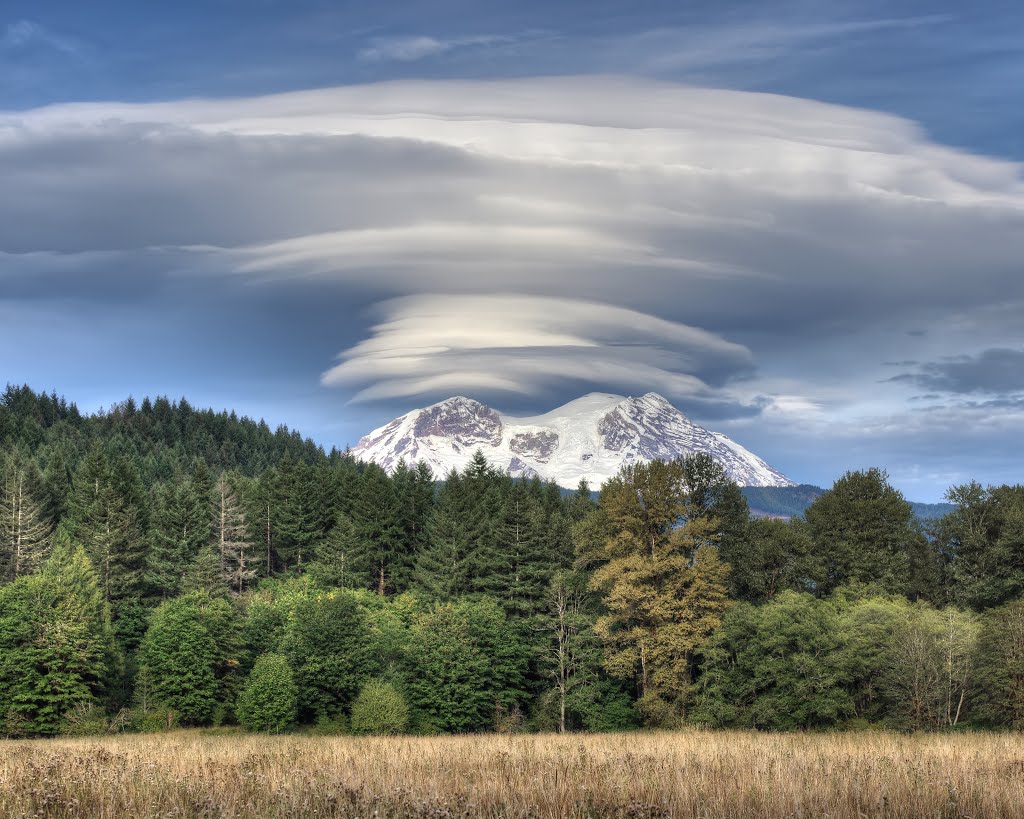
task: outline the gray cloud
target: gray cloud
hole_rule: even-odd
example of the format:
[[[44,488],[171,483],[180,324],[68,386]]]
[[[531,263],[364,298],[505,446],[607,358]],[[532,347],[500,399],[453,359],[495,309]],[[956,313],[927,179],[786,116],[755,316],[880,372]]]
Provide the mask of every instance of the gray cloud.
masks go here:
[[[975,355],[961,355],[923,364],[916,372],[903,373],[890,380],[906,381],[935,392],[956,393],[1009,393],[1024,392],[1024,350],[1007,348],[989,348]],[[1019,404],[1016,399],[1010,402],[1011,407]]]
[[[335,350],[346,348],[346,357],[326,380],[380,402],[382,414],[421,395],[464,391],[529,392],[543,407],[588,383],[612,391],[669,391],[696,416],[752,424],[742,442],[774,461],[790,439],[780,432],[828,423],[821,436],[850,447],[856,433],[891,441],[878,430],[947,429],[936,412],[906,410],[914,393],[989,382],[964,372],[985,362],[950,360],[964,350],[999,349],[1023,330],[1024,187],[1021,166],[936,145],[915,124],[893,116],[790,98],[609,77],[477,81],[395,82],[250,99],[61,106],[0,115],[0,285],[5,299],[53,299],[110,293],[158,294],[163,286],[265,288],[275,296],[300,291],[308,304],[335,305],[336,340],[316,347],[323,357],[306,368],[321,373]],[[481,332],[468,305],[491,306],[496,294],[513,292],[525,300],[508,332],[579,336],[589,343],[455,347],[435,334]],[[686,327],[744,352],[723,356],[644,329],[644,325]],[[609,324],[577,324],[541,305],[578,303],[625,311]],[[907,373],[946,385],[887,379],[886,360],[939,362]],[[376,327],[357,315],[359,307],[387,301]],[[416,370],[416,349],[430,336],[445,350],[423,353],[423,372]],[[970,408],[1005,420],[1018,411],[1013,405]],[[391,357],[379,345],[398,341],[406,352]],[[412,333],[410,321],[431,319]]]

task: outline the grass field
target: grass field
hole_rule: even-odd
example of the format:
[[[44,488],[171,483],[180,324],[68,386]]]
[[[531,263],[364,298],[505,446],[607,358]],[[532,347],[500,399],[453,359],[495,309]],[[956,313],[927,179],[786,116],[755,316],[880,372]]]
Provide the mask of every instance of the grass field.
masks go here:
[[[92,739],[0,742],[0,797],[3,816],[66,817],[266,817],[302,816],[493,817],[619,816],[624,817],[1024,817],[1024,735],[965,734],[952,736],[873,733],[789,735],[691,731],[603,735],[477,736],[430,738],[269,737],[191,732]]]

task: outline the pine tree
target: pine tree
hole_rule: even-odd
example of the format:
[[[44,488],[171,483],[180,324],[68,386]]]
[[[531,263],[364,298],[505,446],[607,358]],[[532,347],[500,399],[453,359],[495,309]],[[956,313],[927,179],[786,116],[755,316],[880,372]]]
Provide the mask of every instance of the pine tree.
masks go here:
[[[211,534],[208,504],[205,494],[193,480],[185,479],[172,483],[160,485],[155,489],[148,550],[146,554],[145,585],[153,597],[172,596],[178,589],[188,567],[198,554],[202,546],[209,542]]]
[[[248,539],[248,529],[239,499],[226,475],[222,474],[214,486],[213,532],[220,563],[220,574],[224,582],[236,593],[241,594],[256,576],[254,552],[253,546]]]
[[[399,502],[393,485],[386,472],[375,464],[368,464],[362,475],[358,492],[353,500],[352,519],[356,529],[360,560],[370,567],[373,577],[373,589],[381,596],[396,591],[403,591],[407,583],[407,568],[412,557],[404,549]],[[408,470],[403,470],[403,480],[407,478]]]
[[[427,543],[417,557],[414,573],[414,586],[426,599],[442,602],[450,601],[467,592],[468,580],[466,576],[465,557],[469,549],[469,538],[461,476],[454,469],[448,476],[438,496],[437,502],[428,521]]]
[[[372,583],[370,570],[365,560],[364,551],[360,548],[359,537],[354,524],[345,514],[339,514],[337,522],[318,551],[317,558],[309,567],[309,574],[321,585],[328,588],[369,588]]]
[[[118,494],[108,462],[101,446],[97,442],[76,471],[73,489],[69,526],[70,534],[83,545],[97,571],[105,599],[109,602],[118,602],[137,594],[141,585],[143,562],[142,536],[138,510]]]
[[[64,715],[77,706],[95,704],[115,666],[109,614],[93,569],[83,550],[65,541],[59,541],[43,570],[35,575],[23,576],[0,590],[0,724],[8,735],[53,735],[59,731]]]
[[[8,459],[3,468],[0,490],[0,577],[10,580],[32,572],[42,565],[49,550],[52,526],[38,497],[38,491],[41,481],[32,463],[19,451],[15,451]]]

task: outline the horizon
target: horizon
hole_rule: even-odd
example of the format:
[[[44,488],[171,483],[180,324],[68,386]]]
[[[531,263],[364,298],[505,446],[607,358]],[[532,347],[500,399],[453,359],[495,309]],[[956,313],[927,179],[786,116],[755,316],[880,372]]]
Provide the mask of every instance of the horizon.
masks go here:
[[[460,393],[518,418],[544,413],[588,392],[659,393],[702,427],[722,432],[797,482],[826,487],[848,470],[882,467],[907,499],[935,504],[953,484],[1020,484],[1024,449],[1024,108],[1021,103],[1024,9],[991,0],[967,8],[950,2],[706,3],[681,9],[662,0],[517,5],[441,0],[376,8],[307,0],[291,3],[187,2],[142,10],[124,0],[39,4],[11,0],[0,14],[0,163],[7,191],[0,203],[0,371],[5,382],[50,388],[90,412],[134,396],[167,395],[295,429],[324,447],[342,449],[398,415]]]

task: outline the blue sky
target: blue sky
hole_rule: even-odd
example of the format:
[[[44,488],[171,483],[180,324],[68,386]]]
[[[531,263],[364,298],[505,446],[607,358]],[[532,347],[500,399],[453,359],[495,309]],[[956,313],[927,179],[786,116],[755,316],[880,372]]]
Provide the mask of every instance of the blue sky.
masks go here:
[[[7,1],[0,5],[0,365],[5,379],[62,392],[89,408],[144,394],[167,393],[293,425],[329,446],[349,443],[398,412],[459,392],[511,411],[542,411],[587,390],[663,393],[697,420],[726,432],[799,481],[828,484],[846,468],[882,465],[910,498],[935,501],[952,482],[1019,482],[1024,422],[1024,9],[1017,3],[538,3],[430,2],[385,4],[227,0],[169,3]]]

